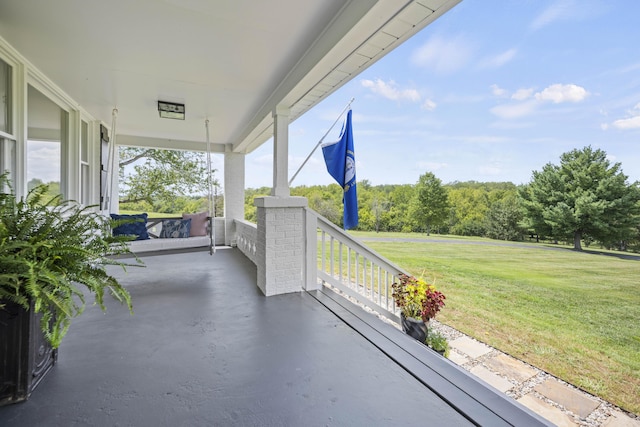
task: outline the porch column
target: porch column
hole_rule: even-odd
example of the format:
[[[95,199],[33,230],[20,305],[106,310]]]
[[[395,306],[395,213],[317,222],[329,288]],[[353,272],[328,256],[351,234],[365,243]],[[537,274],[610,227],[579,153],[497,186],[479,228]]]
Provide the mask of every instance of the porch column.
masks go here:
[[[257,238],[256,247],[257,269],[257,283],[261,291],[267,296],[301,291],[303,286],[305,267],[305,244],[304,209],[307,205],[307,199],[303,197],[264,197],[254,199],[257,210]]]
[[[273,162],[273,185],[271,193],[272,196],[285,197],[290,195],[290,191],[288,183],[288,131],[290,110],[288,108],[277,106],[273,113],[274,123]]]
[[[225,201],[224,205],[225,227],[225,245],[230,246],[236,246],[236,230],[234,220],[238,219],[243,220],[245,214],[244,205],[245,191],[244,193],[245,181],[245,154],[229,152],[226,152],[224,156],[224,193]]]

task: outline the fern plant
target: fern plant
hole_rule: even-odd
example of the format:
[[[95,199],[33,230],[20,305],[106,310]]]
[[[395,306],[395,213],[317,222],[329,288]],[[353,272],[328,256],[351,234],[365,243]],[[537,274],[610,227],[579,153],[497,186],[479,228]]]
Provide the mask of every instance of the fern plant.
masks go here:
[[[60,196],[47,200],[47,185],[41,185],[30,191],[26,198],[16,199],[6,174],[0,176],[0,311],[3,303],[12,302],[28,310],[32,302],[35,312],[42,313],[41,328],[53,348],[57,348],[68,330],[72,319],[84,311],[86,294],[94,294],[95,303],[105,310],[104,299],[105,292],[127,306],[132,314],[132,305],[129,293],[118,281],[106,271],[106,265],[128,266],[112,256],[130,252],[125,242],[128,238],[111,236],[111,220],[94,211],[94,206],[83,207],[72,201],[62,201]]]

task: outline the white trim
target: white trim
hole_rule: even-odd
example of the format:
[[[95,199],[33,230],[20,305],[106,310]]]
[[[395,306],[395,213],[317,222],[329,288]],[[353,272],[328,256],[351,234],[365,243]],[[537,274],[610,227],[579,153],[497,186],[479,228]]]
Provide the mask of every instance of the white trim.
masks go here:
[[[28,134],[28,124],[27,120],[28,112],[28,86],[30,85],[68,114],[66,123],[61,123],[61,190],[66,197],[78,200],[81,195],[81,179],[80,150],[81,124],[84,120],[88,125],[88,153],[90,200],[95,200],[99,192],[96,188],[100,181],[94,176],[99,169],[94,165],[99,164],[99,150],[95,150],[96,141],[100,126],[95,126],[95,119],[58,86],[7,42],[4,38],[0,37],[0,58],[12,67],[12,135],[0,131],[0,137],[16,141],[15,171],[13,171],[15,192],[18,198],[26,194],[26,145]],[[33,139],[40,137],[48,140],[46,132],[38,136],[37,129]]]
[[[207,147],[206,143],[193,141],[168,139],[128,135],[118,134],[117,139],[117,146],[144,147],[185,151],[202,152],[207,152]],[[226,145],[211,142],[211,153],[225,153]]]

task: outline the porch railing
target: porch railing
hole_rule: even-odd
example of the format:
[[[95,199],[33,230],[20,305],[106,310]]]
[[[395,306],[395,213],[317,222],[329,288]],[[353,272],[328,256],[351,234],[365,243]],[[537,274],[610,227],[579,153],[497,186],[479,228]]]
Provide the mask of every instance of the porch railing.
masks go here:
[[[313,290],[325,286],[338,290],[349,297],[392,320],[400,321],[398,311],[393,301],[391,285],[401,273],[407,273],[311,209],[305,208],[305,256],[302,274],[304,290]],[[260,262],[256,257],[257,235],[257,224],[248,221],[235,219],[234,223],[236,228],[236,241],[238,249],[256,265]]]
[[[323,285],[334,288],[373,310],[399,323],[400,319],[392,297],[391,285],[400,274],[405,272],[395,265],[312,210],[307,209],[307,223],[317,223],[315,235],[318,247],[317,251],[317,277]],[[307,240],[313,239],[313,234]],[[307,230],[313,228],[308,225]],[[307,258],[308,263],[313,261]]]
[[[235,221],[236,233],[236,240],[237,248],[248,258],[255,264],[257,264],[256,250],[257,238],[257,225],[248,221],[236,219]]]

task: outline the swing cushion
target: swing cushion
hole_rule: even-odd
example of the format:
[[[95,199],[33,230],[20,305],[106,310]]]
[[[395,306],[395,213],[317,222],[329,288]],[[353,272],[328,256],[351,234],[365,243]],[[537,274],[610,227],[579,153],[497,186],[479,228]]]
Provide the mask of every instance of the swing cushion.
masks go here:
[[[208,228],[208,220],[209,212],[199,212],[201,213],[189,214],[183,213],[182,217],[184,220],[191,219],[191,226],[190,228],[189,237],[198,236],[208,236],[207,226]]]
[[[159,238],[188,238],[191,226],[191,219],[183,220],[178,219],[174,220],[162,220],[162,228],[160,233]]]
[[[136,236],[136,240],[147,240],[150,238],[146,227],[147,219],[147,213],[128,215],[111,213],[110,215],[113,220],[136,220],[135,222],[125,223],[113,228],[113,236],[130,235]]]

